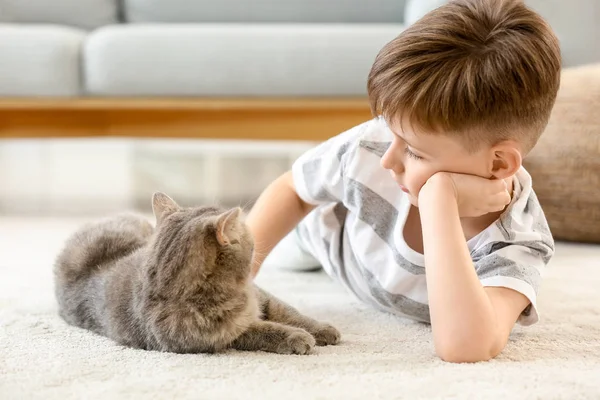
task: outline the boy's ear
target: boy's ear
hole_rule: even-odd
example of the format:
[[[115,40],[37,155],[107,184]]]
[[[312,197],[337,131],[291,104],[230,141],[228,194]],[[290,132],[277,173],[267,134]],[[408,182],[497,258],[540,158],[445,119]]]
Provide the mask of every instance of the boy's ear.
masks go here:
[[[491,152],[490,175],[497,179],[505,179],[515,175],[517,171],[521,168],[522,162],[520,147],[515,141],[508,140],[499,143],[491,148]]]
[[[161,222],[164,218],[171,214],[180,209],[180,208],[175,201],[165,194],[160,192],[153,193],[152,204],[153,212],[156,218],[157,224]]]

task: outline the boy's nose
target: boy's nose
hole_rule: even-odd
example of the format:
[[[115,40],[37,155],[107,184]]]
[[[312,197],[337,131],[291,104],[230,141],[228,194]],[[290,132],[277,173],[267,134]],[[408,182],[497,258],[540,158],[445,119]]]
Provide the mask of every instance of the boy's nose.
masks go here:
[[[392,159],[391,154],[393,150],[394,146],[394,143],[392,142],[383,155],[380,162],[381,166],[385,169],[391,169],[392,167]]]
[[[381,159],[381,166],[385,169],[394,171],[397,174],[402,173],[404,170],[403,163],[394,156],[395,152],[395,146],[392,144],[384,154]]]

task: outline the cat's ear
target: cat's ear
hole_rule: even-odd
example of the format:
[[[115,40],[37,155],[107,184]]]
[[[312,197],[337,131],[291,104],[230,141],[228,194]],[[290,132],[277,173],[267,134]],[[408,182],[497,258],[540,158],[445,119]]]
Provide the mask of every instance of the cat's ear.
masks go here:
[[[242,208],[237,207],[220,215],[217,220],[216,227],[216,236],[218,243],[222,246],[233,244],[239,241],[241,224]]]
[[[166,217],[176,211],[180,209],[180,208],[175,201],[165,194],[160,192],[153,193],[152,202],[153,212],[155,216],[158,223]]]

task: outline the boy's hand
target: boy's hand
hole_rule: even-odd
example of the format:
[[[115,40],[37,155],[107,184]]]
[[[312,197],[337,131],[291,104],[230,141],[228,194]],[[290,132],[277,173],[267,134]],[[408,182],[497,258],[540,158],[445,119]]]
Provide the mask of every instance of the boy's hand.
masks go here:
[[[506,182],[503,180],[494,180],[471,175],[442,172],[438,172],[431,177],[423,186],[419,194],[419,205],[425,199],[430,197],[437,198],[443,197],[445,193],[454,197],[457,203],[460,217],[476,217],[490,213],[503,210],[511,201],[511,197],[508,191]]]

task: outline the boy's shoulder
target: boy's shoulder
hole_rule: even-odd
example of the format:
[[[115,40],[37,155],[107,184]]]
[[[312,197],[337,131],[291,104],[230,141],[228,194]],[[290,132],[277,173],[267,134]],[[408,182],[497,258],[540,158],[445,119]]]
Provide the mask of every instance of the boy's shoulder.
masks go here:
[[[373,142],[382,143],[391,143],[393,135],[384,119],[380,117],[375,117],[351,128],[332,137],[326,142],[334,143],[340,145],[345,145],[348,149],[351,147],[364,147],[365,143]],[[328,146],[332,148],[336,146]]]
[[[394,181],[389,178],[389,174],[380,164],[381,158],[389,147],[393,139],[393,134],[382,118],[373,118],[329,139],[304,153],[294,163],[292,167],[292,173],[297,192],[306,203],[319,204],[323,202],[335,202],[355,196],[363,196],[367,192],[378,192],[380,197],[391,203],[403,192],[398,191]]]
[[[393,139],[393,135],[384,119],[380,117],[376,117],[351,128],[333,137],[329,140],[332,145],[328,146],[330,150],[336,152],[339,159],[345,158],[357,161],[365,162],[364,157],[370,158],[374,155],[380,159],[389,147]]]
[[[384,118],[380,117],[375,117],[351,129],[356,129],[356,133],[359,140],[357,144],[360,146],[364,142],[375,141],[373,142],[391,143],[393,138],[393,134]]]

